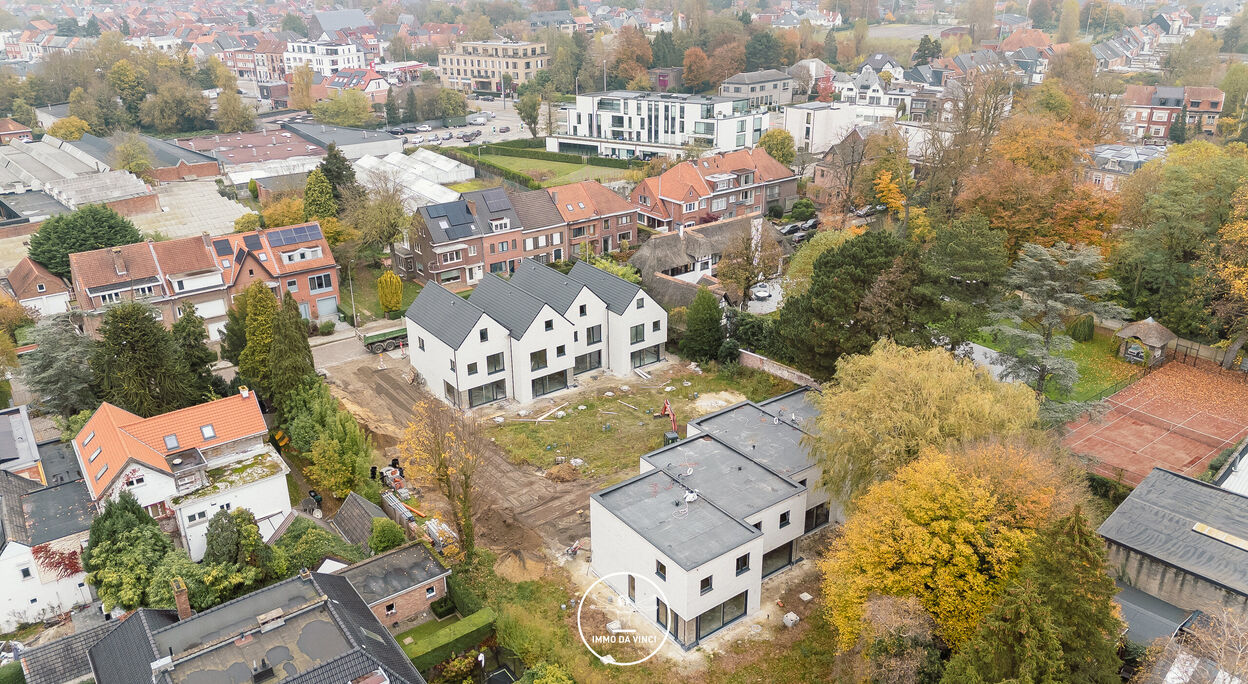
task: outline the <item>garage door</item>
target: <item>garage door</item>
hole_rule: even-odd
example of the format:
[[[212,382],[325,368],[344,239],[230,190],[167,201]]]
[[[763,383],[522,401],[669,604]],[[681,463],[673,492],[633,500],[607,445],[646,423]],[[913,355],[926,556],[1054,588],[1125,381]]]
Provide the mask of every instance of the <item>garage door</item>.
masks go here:
[[[317,315],[318,319],[337,318],[337,300],[336,296],[317,299]]]
[[[218,299],[204,302],[199,302],[195,304],[196,313],[202,318],[207,320],[227,315],[227,306],[224,299]]]

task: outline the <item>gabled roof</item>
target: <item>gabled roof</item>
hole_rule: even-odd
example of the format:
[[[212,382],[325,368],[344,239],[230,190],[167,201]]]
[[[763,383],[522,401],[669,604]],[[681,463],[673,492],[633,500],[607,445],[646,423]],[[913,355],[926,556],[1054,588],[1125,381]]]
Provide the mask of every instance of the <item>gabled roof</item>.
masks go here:
[[[212,238],[213,253],[224,274],[225,283],[233,285],[243,272],[243,262],[247,256],[253,255],[261,268],[271,276],[275,277],[329,267],[338,268],[318,221],[284,227],[244,233],[232,233]],[[316,247],[321,247],[320,257],[300,259],[288,263],[282,255]],[[230,257],[231,251],[234,256],[227,267],[223,262]]]
[[[527,292],[548,304],[558,313],[566,315],[575,300],[587,286],[580,281],[555,269],[528,258],[522,258],[509,280],[510,284]]]
[[[207,238],[200,236],[155,242],[151,240],[120,246],[70,254],[70,265],[75,285],[93,294],[129,285],[159,283],[169,291],[169,275],[220,270],[208,248]]]
[[[22,496],[41,487],[40,483],[0,469],[0,551],[11,540],[30,546],[30,537],[26,527],[22,504]]]
[[[418,209],[425,223],[433,244],[437,244],[464,239],[479,234],[477,223],[465,199],[423,206]]]
[[[343,502],[333,518],[332,523],[342,536],[350,543],[367,547],[368,541],[371,534],[373,518],[388,518],[381,508],[352,491]]]
[[[617,314],[622,314],[632,305],[641,289],[639,285],[632,283],[606,271],[597,268],[583,261],[577,261],[571,270],[569,276],[585,284],[600,299],[605,302],[609,310]]]
[[[545,189],[559,213],[569,223],[634,211],[635,209],[629,202],[596,181],[583,181]]]
[[[150,638],[151,633],[176,623],[177,617],[175,611],[141,608],[122,618],[112,631],[88,648],[88,659],[97,682],[151,682],[152,675],[151,662],[157,659]]]
[[[565,221],[545,189],[508,193],[513,208],[519,218],[520,224],[525,230],[535,230],[564,224]]]
[[[544,309],[544,302],[527,292],[516,287],[494,274],[486,273],[468,298],[470,302],[477,305],[488,315],[508,330],[513,339],[521,339]]]
[[[235,395],[144,419],[109,403],[103,403],[75,437],[75,446],[83,466],[86,481],[93,498],[98,501],[116,477],[122,473],[127,462],[133,460],[160,472],[172,473],[167,457],[175,453],[193,448],[205,449],[259,434],[264,434],[268,431],[255,394],[249,392],[247,396]],[[201,428],[208,425],[213,427],[214,437],[205,438]],[[176,446],[168,448],[165,436],[176,436]]]
[[[32,130],[27,126],[21,124],[10,118],[0,118],[0,134],[16,133],[25,132],[29,133]]]
[[[26,684],[62,684],[66,682],[77,682],[90,679],[92,674],[87,651],[121,623],[117,620],[108,620],[99,624],[37,647],[22,650],[20,656],[23,669],[26,674]]]
[[[491,232],[490,220],[507,219],[512,227],[521,225],[520,219],[515,211],[507,194],[501,186],[492,188],[464,193],[463,198],[468,204],[472,216],[480,233],[485,234]]]
[[[6,277],[14,296],[20,301],[49,295],[69,292],[69,288],[61,278],[53,274],[42,265],[27,257],[23,257],[13,268]]]
[[[429,282],[419,293],[406,312],[406,317],[453,349],[458,349],[485,313],[478,305],[451,292],[436,282]]]
[[[769,83],[774,81],[790,79],[790,76],[784,72],[776,69],[767,69],[750,72],[744,72],[738,73],[724,80],[722,84],[741,85],[748,85],[762,83]]]
[[[1100,535],[1110,541],[1239,594],[1248,597],[1248,497],[1164,469],[1154,468],[1098,529]]]

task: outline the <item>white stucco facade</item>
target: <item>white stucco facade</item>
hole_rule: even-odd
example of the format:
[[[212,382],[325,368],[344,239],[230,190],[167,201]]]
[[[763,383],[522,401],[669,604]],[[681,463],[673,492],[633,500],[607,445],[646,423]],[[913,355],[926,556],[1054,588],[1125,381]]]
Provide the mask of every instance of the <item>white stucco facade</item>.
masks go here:
[[[607,336],[609,365],[615,375],[631,375],[634,368],[641,368],[663,357],[663,348],[667,339],[667,312],[643,290],[639,290],[636,299],[621,313],[609,312]],[[635,358],[634,354],[646,354],[657,353],[657,357]],[[638,341],[634,333],[636,326],[641,326],[641,335]]]
[[[0,553],[0,631],[12,631],[21,624],[35,622],[70,609],[76,605],[89,603],[92,599],[90,590],[85,583],[85,573],[80,572],[66,578],[59,578],[45,568],[41,568],[35,560],[32,547],[10,540]],[[85,542],[86,532],[79,535],[54,542],[59,546],[77,546],[78,551]]]

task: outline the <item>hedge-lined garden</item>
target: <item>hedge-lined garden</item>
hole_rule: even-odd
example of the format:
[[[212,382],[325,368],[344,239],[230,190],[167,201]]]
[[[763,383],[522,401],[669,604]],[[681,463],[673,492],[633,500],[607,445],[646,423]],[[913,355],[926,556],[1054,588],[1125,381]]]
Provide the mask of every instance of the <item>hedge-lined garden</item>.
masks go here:
[[[455,654],[466,651],[476,646],[486,639],[493,630],[496,617],[495,612],[489,608],[484,608],[444,628],[431,633],[408,644],[402,644],[402,634],[398,635],[398,639],[404,650],[418,670],[424,671],[451,657]]]

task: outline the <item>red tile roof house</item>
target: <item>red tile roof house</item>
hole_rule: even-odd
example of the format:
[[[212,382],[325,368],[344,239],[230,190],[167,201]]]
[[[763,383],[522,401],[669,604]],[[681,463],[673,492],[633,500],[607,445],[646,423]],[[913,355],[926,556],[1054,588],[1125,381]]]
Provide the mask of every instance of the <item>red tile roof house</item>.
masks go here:
[[[24,307],[36,310],[42,315],[50,315],[69,311],[71,296],[70,288],[62,279],[28,257],[24,257],[0,280],[6,292]]]
[[[1206,86],[1158,86],[1128,85],[1122,97],[1124,107],[1122,131],[1134,140],[1167,140],[1171,126],[1182,113],[1183,107],[1187,107],[1188,138],[1201,134],[1212,137],[1216,132],[1216,126],[1222,110],[1225,94],[1218,88]]]
[[[8,144],[14,140],[25,141],[32,141],[32,132],[30,128],[17,122],[10,118],[4,118],[0,120],[0,144]]]
[[[327,92],[331,94],[336,91],[351,89],[363,92],[368,99],[370,103],[385,103],[390,85],[380,74],[370,69],[342,70],[335,73],[326,84]]]
[[[584,249],[581,244],[587,244],[594,254],[601,254],[617,250],[625,243],[635,246],[638,242],[637,237],[638,209],[621,197],[596,181],[584,181],[546,189],[551,200],[567,225],[569,255],[581,255]]]
[[[632,192],[630,200],[638,209],[641,221],[645,226],[663,232],[679,226],[689,227],[698,224],[764,211],[775,205],[787,213],[797,198],[797,176],[793,171],[776,161],[760,147],[710,155],[677,164],[658,176],[645,179]]]
[[[231,301],[254,281],[263,280],[280,299],[287,291],[295,298],[305,319],[336,320],[339,300],[338,267],[316,222],[282,228],[212,237],[206,235],[159,242],[150,241],[69,255],[76,308],[84,312],[84,332],[95,334],[109,305],[120,301],[143,300],[157,308],[166,326],[171,326],[183,301],[195,303],[197,313],[205,319],[211,341],[220,339]]]
[[[106,402],[100,406],[71,442],[94,506],[101,508],[107,499],[117,497],[127,489],[146,510],[161,521],[162,529],[177,536],[196,562],[203,556],[209,519],[219,510],[249,509],[257,519],[262,536],[268,541],[291,511],[285,476],[290,470],[268,441],[268,430],[255,394],[242,387],[237,395],[144,419]]]

